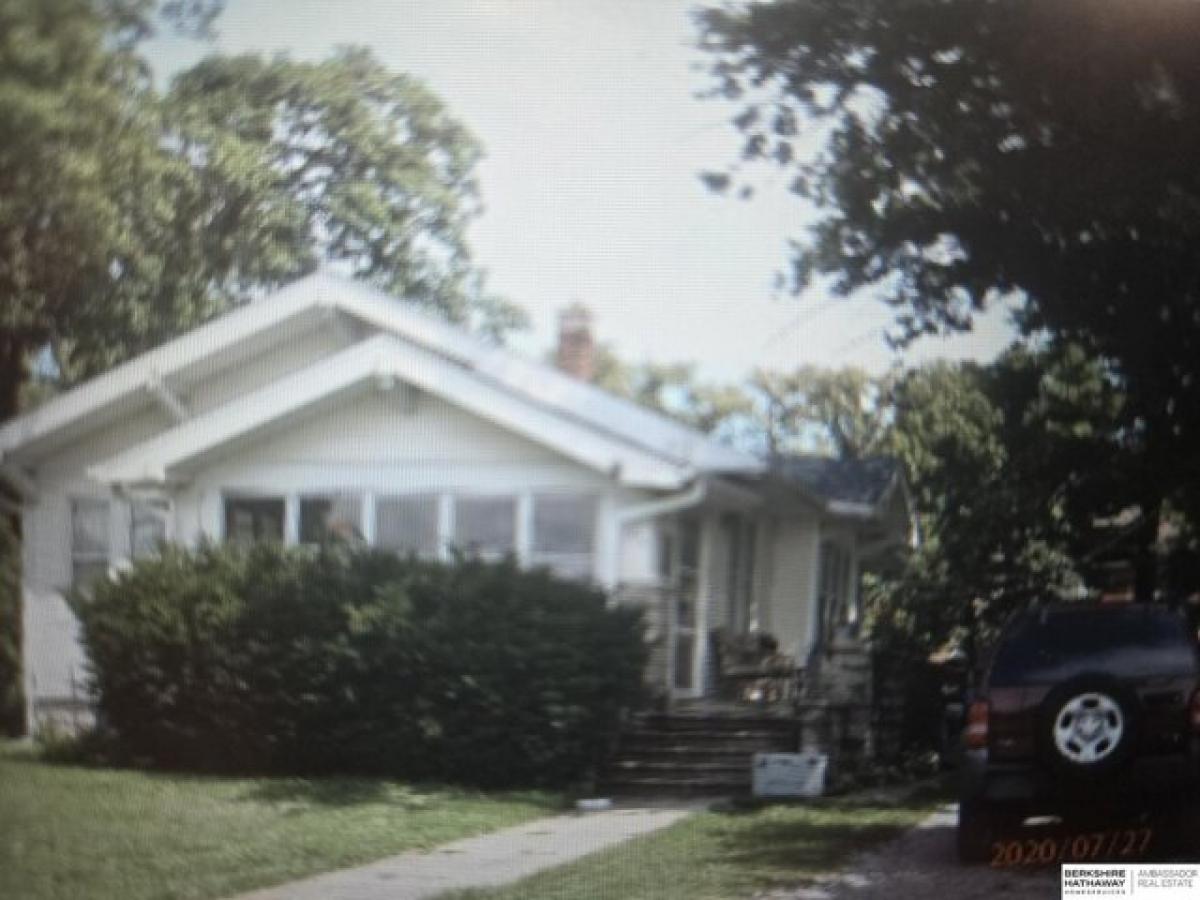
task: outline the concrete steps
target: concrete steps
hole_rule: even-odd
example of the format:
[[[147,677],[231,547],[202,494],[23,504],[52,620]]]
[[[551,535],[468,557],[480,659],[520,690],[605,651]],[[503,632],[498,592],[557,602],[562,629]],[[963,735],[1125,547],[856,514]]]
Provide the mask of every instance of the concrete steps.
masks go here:
[[[621,734],[616,751],[603,770],[599,788],[603,793],[618,796],[682,796],[748,794],[751,786],[751,765],[755,752],[791,752],[797,748],[797,724],[790,719],[758,715],[647,714],[634,719]]]

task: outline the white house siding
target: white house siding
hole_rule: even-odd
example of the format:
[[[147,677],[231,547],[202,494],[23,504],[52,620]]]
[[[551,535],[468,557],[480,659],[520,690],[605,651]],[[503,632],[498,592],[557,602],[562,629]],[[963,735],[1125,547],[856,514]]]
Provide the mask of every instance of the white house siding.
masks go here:
[[[77,639],[77,623],[63,598],[71,583],[71,502],[78,498],[108,498],[110,505],[109,529],[111,558],[128,556],[130,507],[122,499],[110,497],[107,490],[86,478],[84,468],[102,454],[115,453],[154,434],[170,423],[163,412],[153,407],[129,416],[115,425],[92,433],[42,461],[35,473],[37,497],[26,504],[22,525],[24,686],[26,694],[35,705],[31,712],[38,715],[37,703],[60,703],[78,697],[85,679],[84,658]]]
[[[25,695],[36,703],[83,700],[86,680],[85,658],[78,639],[78,623],[60,593],[26,589],[23,594],[23,658],[25,674]]]
[[[199,380],[192,379],[177,392],[191,414],[200,414],[245,395],[290,373],[314,364],[347,347],[350,342],[348,334],[336,325],[335,321],[327,327],[303,331],[291,335],[283,342],[258,352],[245,359],[237,359],[236,363],[229,364],[218,373]]]
[[[621,531],[619,549],[619,581],[624,584],[644,586],[659,586],[661,567],[659,558],[661,521],[655,517],[629,523]],[[621,499],[621,506],[632,506],[646,501],[648,495],[640,491],[640,496],[632,496]]]

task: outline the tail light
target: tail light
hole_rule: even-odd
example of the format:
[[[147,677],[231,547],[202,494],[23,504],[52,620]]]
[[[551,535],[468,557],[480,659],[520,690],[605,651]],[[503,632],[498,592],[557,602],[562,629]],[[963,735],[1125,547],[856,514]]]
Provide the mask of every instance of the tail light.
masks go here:
[[[977,700],[970,705],[968,709],[964,739],[965,746],[969,749],[986,749],[988,742],[989,703],[984,700]],[[1192,711],[1192,722],[1197,722],[1197,714],[1200,709],[1193,701]]]
[[[1197,688],[1192,694],[1189,705],[1189,720],[1191,728],[1193,732],[1200,732],[1200,688]]]

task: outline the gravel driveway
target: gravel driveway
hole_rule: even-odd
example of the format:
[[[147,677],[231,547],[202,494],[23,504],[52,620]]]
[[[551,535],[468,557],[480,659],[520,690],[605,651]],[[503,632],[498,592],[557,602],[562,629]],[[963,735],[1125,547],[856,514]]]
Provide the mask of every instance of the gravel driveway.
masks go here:
[[[955,807],[951,805],[944,808],[901,837],[857,858],[841,873],[822,880],[813,886],[785,891],[773,891],[756,895],[756,900],[980,900],[998,898],[1018,900],[1058,900],[1060,894],[1058,866],[1034,870],[994,869],[985,865],[963,866],[957,860],[954,841]]]

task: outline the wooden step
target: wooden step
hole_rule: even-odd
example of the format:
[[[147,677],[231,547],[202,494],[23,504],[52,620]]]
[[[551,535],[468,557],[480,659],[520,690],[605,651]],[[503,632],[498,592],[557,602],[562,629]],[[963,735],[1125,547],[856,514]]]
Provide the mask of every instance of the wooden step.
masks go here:
[[[744,777],[717,775],[699,777],[693,776],[643,775],[623,777],[615,776],[601,780],[599,787],[600,793],[617,796],[647,796],[744,795],[750,792],[751,780],[748,772]]]
[[[751,710],[746,714],[644,714],[631,721],[620,736],[614,754],[602,771],[600,787],[613,795],[723,795],[748,793],[751,785],[751,769],[755,752],[791,752],[797,749],[799,730],[795,719],[773,717]]]

